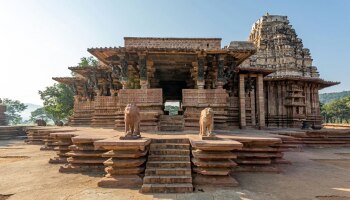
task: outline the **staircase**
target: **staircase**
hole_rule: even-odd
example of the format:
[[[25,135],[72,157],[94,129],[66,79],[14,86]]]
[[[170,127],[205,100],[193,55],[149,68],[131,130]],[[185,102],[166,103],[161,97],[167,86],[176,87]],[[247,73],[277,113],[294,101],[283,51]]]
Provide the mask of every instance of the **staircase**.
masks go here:
[[[160,129],[160,131],[183,131],[184,129],[184,120],[183,115],[172,115],[174,116],[166,115],[161,115],[159,119]]]
[[[154,139],[151,144],[147,163],[146,165],[145,176],[143,180],[143,184],[141,190],[142,193],[184,193],[193,191],[192,178],[191,166],[190,157],[190,145],[188,139]]]

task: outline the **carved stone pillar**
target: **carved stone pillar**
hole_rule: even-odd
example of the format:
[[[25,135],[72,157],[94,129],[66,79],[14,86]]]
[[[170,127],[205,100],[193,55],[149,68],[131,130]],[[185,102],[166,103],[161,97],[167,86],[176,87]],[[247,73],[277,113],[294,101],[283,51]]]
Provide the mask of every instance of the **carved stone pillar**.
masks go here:
[[[257,81],[256,80],[257,96],[257,104],[258,118],[259,128],[264,128],[265,126],[265,116],[264,99],[263,82],[263,76],[262,74],[258,74]]]
[[[245,93],[245,75],[243,74],[239,74],[239,100],[240,122],[240,127],[241,129],[245,129],[246,127],[246,111],[245,100],[246,102]]]
[[[121,84],[123,85],[123,89],[127,89],[128,73],[128,64],[127,60],[126,60],[124,55],[122,56],[121,54],[120,58],[121,72]]]
[[[223,55],[219,55],[218,59],[217,72],[217,84],[216,84],[218,89],[222,89],[224,84],[224,57]]]
[[[199,56],[201,57],[198,57],[198,62],[197,79],[197,85],[198,89],[204,89],[205,82],[204,77],[204,70],[205,58],[203,56]]]
[[[139,55],[139,61],[140,73],[139,71],[140,75],[140,83],[141,89],[147,89],[148,87],[148,77],[147,70],[146,59],[146,55],[142,54],[143,55]]]

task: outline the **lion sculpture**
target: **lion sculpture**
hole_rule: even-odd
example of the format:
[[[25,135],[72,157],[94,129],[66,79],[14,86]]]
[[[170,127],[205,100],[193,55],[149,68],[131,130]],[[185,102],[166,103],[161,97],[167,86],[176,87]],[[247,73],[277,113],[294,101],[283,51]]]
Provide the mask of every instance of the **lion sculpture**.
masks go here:
[[[214,117],[213,109],[211,108],[206,108],[202,110],[201,113],[199,124],[200,124],[200,133],[198,133],[202,136],[212,136],[214,135],[212,131],[213,131],[214,122],[213,115]]]
[[[124,114],[125,128],[125,137],[130,137],[128,136],[135,137],[140,137],[140,112],[138,107],[134,104],[128,104],[125,108]]]

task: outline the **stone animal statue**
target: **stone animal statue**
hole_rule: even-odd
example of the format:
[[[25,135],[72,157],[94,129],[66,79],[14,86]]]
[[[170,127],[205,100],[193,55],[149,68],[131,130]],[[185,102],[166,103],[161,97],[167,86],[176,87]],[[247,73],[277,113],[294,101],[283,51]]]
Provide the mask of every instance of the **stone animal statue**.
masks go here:
[[[45,120],[41,119],[38,119],[34,122],[39,126],[46,126],[47,125]]]
[[[55,121],[55,125],[58,126],[63,126],[64,124],[62,121],[58,120],[59,121]]]
[[[131,136],[140,136],[140,112],[138,107],[134,104],[128,104],[125,108],[124,114],[125,128],[125,135],[126,137]]]
[[[213,136],[213,130],[214,122],[213,115],[214,117],[213,109],[211,108],[206,108],[202,110],[201,113],[199,124],[200,126],[200,130],[199,134],[202,136]]]

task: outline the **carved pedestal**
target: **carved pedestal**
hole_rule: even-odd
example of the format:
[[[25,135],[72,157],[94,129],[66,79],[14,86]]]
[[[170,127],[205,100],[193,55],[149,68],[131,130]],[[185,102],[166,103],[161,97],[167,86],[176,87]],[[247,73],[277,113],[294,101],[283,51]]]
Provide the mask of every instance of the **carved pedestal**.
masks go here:
[[[196,173],[193,180],[194,184],[199,185],[205,185],[228,186],[237,186],[238,182],[234,178],[230,176],[231,171],[237,164],[231,160],[237,157],[231,150],[241,149],[243,145],[236,141],[219,139],[213,140],[209,140],[191,139],[192,151],[193,158],[192,159],[193,167],[193,171]]]
[[[119,140],[116,138],[110,138],[112,139],[101,140],[94,143],[96,148],[101,149],[107,150],[109,151],[101,155],[107,160],[104,162],[106,175],[103,179],[98,182],[98,186],[103,187],[114,187],[119,188],[128,187],[140,187],[142,184],[142,175],[145,169],[146,156],[148,152],[148,147],[151,141],[150,139],[142,138],[135,140]]]
[[[103,163],[106,159],[102,157],[102,154],[106,152],[105,150],[95,150],[93,143],[98,140],[104,139],[104,137],[86,136],[80,135],[72,138],[73,145],[69,146],[70,151],[65,154],[70,157],[67,158],[68,164],[67,164],[59,169],[60,172],[78,172],[99,173],[103,173],[104,166]]]
[[[68,152],[69,152],[69,146],[72,145],[72,141],[71,138],[77,135],[71,132],[67,132],[65,133],[51,133],[50,136],[51,137],[53,138],[54,142],[53,141],[54,149],[52,150],[55,150],[57,154],[57,156],[50,158],[49,163],[54,164],[66,164],[67,162],[68,155],[65,154]]]
[[[27,134],[27,139],[24,141],[28,144],[37,144],[41,145],[44,144],[44,140],[48,139],[49,137],[50,132],[46,132],[48,131],[56,129],[57,128],[51,127],[30,127],[32,128],[27,128],[26,132]]]
[[[242,143],[243,143],[243,148],[233,152],[237,155],[235,162],[239,165],[233,170],[236,172],[280,172],[280,171],[276,164],[288,162],[283,159],[283,155],[282,150],[278,147],[273,147],[276,145],[281,144],[281,140],[278,138],[249,137],[240,137],[236,139]]]

